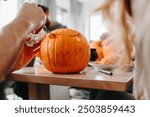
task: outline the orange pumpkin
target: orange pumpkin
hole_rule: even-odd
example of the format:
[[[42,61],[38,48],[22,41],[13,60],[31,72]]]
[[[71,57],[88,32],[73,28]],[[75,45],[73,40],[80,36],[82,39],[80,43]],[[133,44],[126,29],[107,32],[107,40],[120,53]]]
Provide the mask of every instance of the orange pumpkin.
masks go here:
[[[107,54],[100,62],[100,64],[117,64],[115,65],[119,64],[120,60],[119,62],[120,58],[120,55],[117,53],[111,52]]]
[[[90,59],[90,49],[87,41],[84,36],[80,33],[72,29],[57,29],[57,30],[50,32],[52,33],[47,34],[46,38],[42,41],[40,49],[40,57],[45,67],[50,71],[54,73],[74,73],[79,72],[84,69],[87,65]]]
[[[98,56],[97,60],[99,61],[104,57],[103,54],[102,48],[101,45],[102,41],[92,41],[89,43],[90,47],[91,48],[95,48]]]

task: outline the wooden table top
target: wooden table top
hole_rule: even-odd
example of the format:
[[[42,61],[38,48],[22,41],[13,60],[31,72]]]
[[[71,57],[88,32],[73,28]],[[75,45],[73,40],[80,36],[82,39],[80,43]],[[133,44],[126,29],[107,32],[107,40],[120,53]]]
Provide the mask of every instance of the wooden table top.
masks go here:
[[[91,67],[87,67],[86,69],[79,73],[73,74],[55,74],[50,72],[43,67],[26,67],[18,71],[11,73],[9,78],[7,79],[11,80],[23,82],[33,83],[44,84],[58,85],[67,86],[71,86],[85,88],[89,88],[100,89],[118,91],[126,91],[129,85],[132,83],[133,79],[133,73],[131,72],[115,73],[111,76],[98,72],[98,71]]]

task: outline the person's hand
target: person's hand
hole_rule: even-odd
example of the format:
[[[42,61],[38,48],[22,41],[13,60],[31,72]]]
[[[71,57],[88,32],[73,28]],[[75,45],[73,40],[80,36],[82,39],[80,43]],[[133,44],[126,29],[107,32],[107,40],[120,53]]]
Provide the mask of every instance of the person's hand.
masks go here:
[[[42,9],[43,8],[38,7],[37,4],[33,3],[24,3],[18,13],[17,18],[26,22],[30,24],[30,28],[31,32],[34,31],[41,29],[41,27],[45,24],[46,20],[46,16]]]

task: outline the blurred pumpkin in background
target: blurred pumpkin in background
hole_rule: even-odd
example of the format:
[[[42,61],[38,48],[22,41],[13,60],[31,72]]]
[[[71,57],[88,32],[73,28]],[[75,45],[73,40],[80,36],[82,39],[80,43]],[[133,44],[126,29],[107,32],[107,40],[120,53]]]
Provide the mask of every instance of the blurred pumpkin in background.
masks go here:
[[[103,41],[102,45],[102,49],[104,56],[105,56],[111,52],[116,52],[117,50],[117,45],[111,37],[109,37],[109,38]]]
[[[45,67],[50,71],[54,73],[74,73],[79,72],[85,68],[87,66],[90,59],[90,49],[88,43],[86,39],[81,33],[76,31],[72,29],[58,29],[54,31],[53,31],[48,34],[47,35],[42,42],[40,48],[40,57]]]
[[[118,49],[119,49],[117,44],[116,43],[112,38],[112,36],[109,37],[105,40],[103,41],[102,45],[102,49],[104,57],[99,63],[102,64],[119,64],[120,62],[120,54],[118,53]]]
[[[101,45],[103,41],[101,40],[97,41],[90,41],[89,44],[91,49],[94,48],[95,48],[97,53],[98,57],[96,60],[100,61],[104,56],[103,55],[102,46]]]
[[[111,52],[108,54],[103,58],[102,59],[100,62],[100,64],[119,64],[120,55],[117,53]]]

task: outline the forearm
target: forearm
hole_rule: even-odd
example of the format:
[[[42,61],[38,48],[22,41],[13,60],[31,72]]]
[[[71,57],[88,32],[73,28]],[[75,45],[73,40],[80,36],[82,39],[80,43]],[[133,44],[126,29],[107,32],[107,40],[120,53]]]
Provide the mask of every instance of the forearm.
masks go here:
[[[3,28],[0,32],[0,51],[1,49],[0,54],[0,79],[4,76],[8,74],[12,69],[13,65],[16,61],[17,56],[21,48],[25,41],[26,36],[32,31],[32,25],[27,22],[20,19],[19,19],[12,21],[12,22]]]

